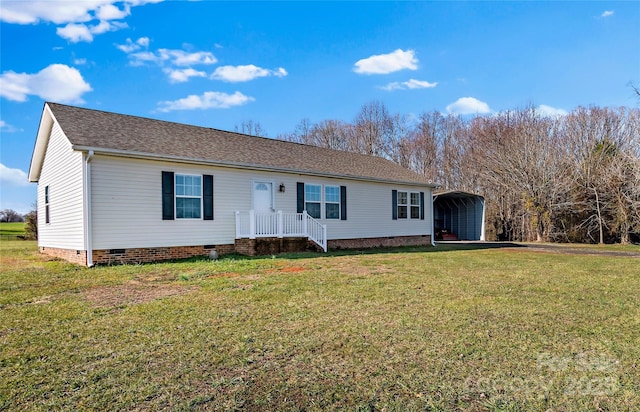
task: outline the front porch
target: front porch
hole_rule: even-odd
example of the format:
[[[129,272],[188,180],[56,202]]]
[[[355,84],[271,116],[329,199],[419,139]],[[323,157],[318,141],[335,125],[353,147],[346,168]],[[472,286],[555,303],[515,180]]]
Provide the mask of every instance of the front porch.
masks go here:
[[[312,217],[305,211],[301,213],[287,213],[280,211],[269,213],[258,213],[253,210],[246,212],[235,211],[236,223],[236,243],[242,239],[247,239],[252,240],[262,238],[284,239],[285,238],[304,238],[316,245],[325,252],[327,251],[327,227]]]

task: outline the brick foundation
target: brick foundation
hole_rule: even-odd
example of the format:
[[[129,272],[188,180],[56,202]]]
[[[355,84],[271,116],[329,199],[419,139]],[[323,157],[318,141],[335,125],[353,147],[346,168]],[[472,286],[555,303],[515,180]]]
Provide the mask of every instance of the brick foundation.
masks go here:
[[[299,252],[312,250],[317,251],[322,251],[319,247],[305,238],[259,238],[255,239],[236,239],[235,244],[235,252],[249,256],[273,255],[281,253],[292,252]],[[382,247],[415,246],[423,246],[431,244],[431,236],[427,235],[423,236],[408,236],[344,239],[328,240],[328,250],[369,248]]]
[[[235,240],[235,251],[238,253],[249,256],[276,255],[274,254],[285,253],[300,252],[313,249],[306,238],[266,238],[248,239],[244,238]]]
[[[235,250],[234,245],[225,245],[205,246],[202,245],[198,246],[180,246],[168,247],[115,249],[97,250],[93,250],[93,260],[94,264],[130,264],[147,263],[168,260],[182,259],[200,256],[208,256],[212,250],[216,250],[219,255],[233,253]]]
[[[431,245],[431,235],[425,235],[423,236],[420,235],[416,236],[403,236],[389,237],[367,238],[343,239],[328,240],[328,249],[353,249],[364,248],[387,247],[410,246],[418,246]]]
[[[92,255],[93,263],[98,265],[121,264],[135,264],[187,258],[199,256],[208,256],[213,249],[220,255],[238,253],[249,256],[272,255],[313,250],[320,250],[316,245],[304,238],[259,238],[257,239],[236,239],[235,244],[141,248],[94,250]],[[422,246],[431,244],[431,236],[407,236],[345,239],[328,240],[328,250],[407,246]],[[63,259],[86,267],[87,261],[86,251],[45,247],[40,247],[40,253]]]
[[[60,258],[79,265],[86,266],[87,262],[87,256],[85,250],[80,250],[66,249],[47,247],[40,247],[39,249],[40,253],[48,255],[54,257]]]
[[[132,264],[147,263],[166,260],[183,259],[198,256],[208,256],[212,250],[217,251],[219,255],[234,253],[235,249],[234,245],[230,245],[192,246],[161,247],[153,248],[138,248],[94,250],[92,256],[94,264],[98,265],[121,264]],[[72,263],[87,266],[87,255],[85,250],[79,250],[65,249],[46,247],[40,247],[40,253],[66,260]]]

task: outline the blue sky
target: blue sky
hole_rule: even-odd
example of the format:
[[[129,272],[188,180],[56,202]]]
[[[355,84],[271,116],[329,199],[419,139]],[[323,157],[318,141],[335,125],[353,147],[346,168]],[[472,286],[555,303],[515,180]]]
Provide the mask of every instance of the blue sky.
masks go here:
[[[292,131],[303,117],[315,122],[327,119],[352,121],[362,105],[373,100],[383,101],[391,113],[415,114],[435,110],[467,116],[484,115],[530,105],[552,114],[561,114],[580,106],[638,106],[628,82],[640,83],[640,3],[636,2],[280,2],[166,2],[139,0],[29,1],[2,0],[0,8],[0,209],[12,208],[25,214],[35,202],[35,185],[25,182],[44,101],[50,101],[229,130],[246,120],[258,121],[271,137]]]

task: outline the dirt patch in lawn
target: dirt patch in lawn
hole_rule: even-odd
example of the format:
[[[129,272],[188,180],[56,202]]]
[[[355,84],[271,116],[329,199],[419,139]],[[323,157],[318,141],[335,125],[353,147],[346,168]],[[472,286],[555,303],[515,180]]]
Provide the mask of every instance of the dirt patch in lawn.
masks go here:
[[[116,308],[124,306],[149,302],[158,299],[182,295],[193,291],[197,289],[196,287],[187,287],[179,285],[167,284],[156,284],[136,281],[134,280],[122,285],[96,287],[84,292],[84,298],[97,308]]]

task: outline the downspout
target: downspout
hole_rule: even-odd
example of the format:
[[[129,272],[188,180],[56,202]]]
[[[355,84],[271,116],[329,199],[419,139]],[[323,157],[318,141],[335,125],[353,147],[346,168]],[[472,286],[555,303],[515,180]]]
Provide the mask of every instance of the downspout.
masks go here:
[[[94,155],[94,151],[90,149],[85,156],[83,181],[84,183],[84,217],[85,245],[87,264],[88,268],[94,266],[92,254],[92,214],[91,212],[92,208],[91,197],[92,193],[91,188],[91,161]]]
[[[485,200],[483,197],[481,201],[482,209],[482,214],[481,231],[480,241],[484,241],[486,240],[485,225]]]
[[[431,191],[432,196],[430,220],[431,220],[431,245],[435,247],[436,246],[435,241],[435,227],[434,223],[435,217],[435,201],[437,197],[437,195],[435,196],[433,195],[433,191]]]

